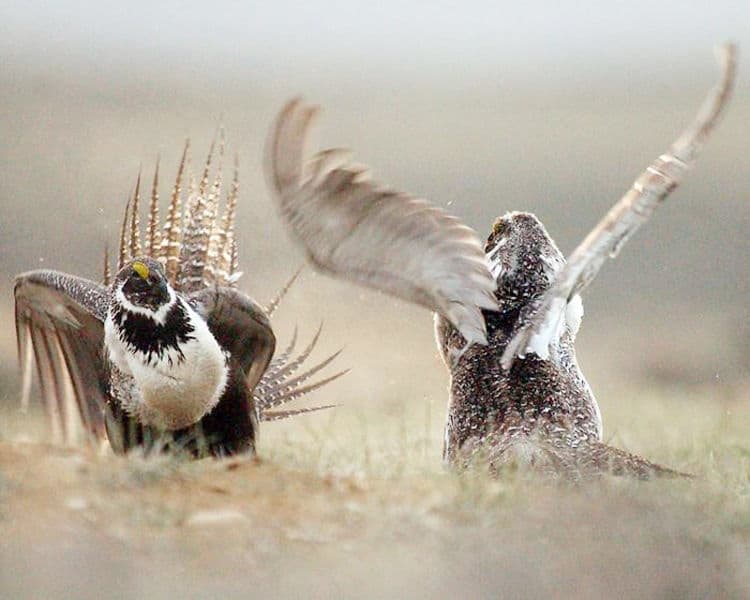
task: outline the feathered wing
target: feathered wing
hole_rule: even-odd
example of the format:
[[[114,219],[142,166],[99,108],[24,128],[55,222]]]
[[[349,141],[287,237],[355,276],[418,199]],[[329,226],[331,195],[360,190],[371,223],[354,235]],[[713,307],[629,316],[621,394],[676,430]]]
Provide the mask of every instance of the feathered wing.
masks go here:
[[[230,353],[236,368],[241,369],[246,380],[247,388],[253,399],[254,409],[259,420],[277,420],[304,413],[332,407],[328,405],[317,407],[270,412],[268,411],[300,398],[316,390],[343,375],[346,370],[312,383],[304,384],[313,376],[327,366],[338,356],[337,352],[301,374],[296,374],[309,357],[319,338],[320,328],[311,343],[297,357],[293,356],[296,340],[296,331],[290,345],[279,355],[272,359],[275,350],[276,340],[266,313],[260,306],[241,293],[229,288],[213,287],[192,294],[190,298],[207,322],[208,326],[222,348]]]
[[[617,202],[574,251],[550,288],[542,297],[535,312],[523,328],[517,332],[507,346],[502,357],[502,366],[508,370],[516,356],[522,356],[528,351],[546,358],[567,305],[574,297],[590,284],[607,258],[614,258],[625,243],[638,228],[649,219],[654,211],[679,184],[692,165],[723,113],[731,95],[736,72],[736,49],[732,44],[721,47],[720,60],[722,75],[720,82],[711,90],[694,120],[667,152],[654,161],[639,177],[628,192]]]
[[[104,361],[104,339],[103,326],[109,302],[108,289],[88,280],[58,272],[41,270],[29,272],[18,276],[15,281],[15,316],[18,350],[22,373],[22,402],[26,407],[30,393],[32,353],[35,359],[44,403],[55,441],[73,442],[80,427],[96,440],[104,437],[104,414],[109,400],[107,371]]]
[[[311,262],[317,269],[391,294],[438,312],[456,326],[468,343],[486,343],[486,331],[481,309],[496,309],[495,282],[488,270],[482,246],[475,233],[456,218],[420,199],[387,189],[368,179],[365,170],[346,161],[341,150],[324,150],[305,163],[304,148],[309,129],[317,110],[297,99],[288,103],[279,114],[268,135],[265,158],[265,172],[268,183],[279,204],[281,214],[296,240],[304,247]]]
[[[190,300],[197,303],[198,312],[205,318],[209,328],[221,347],[229,353],[237,368],[241,369],[246,378],[248,387],[252,392],[267,368],[275,351],[276,339],[268,319],[262,308],[245,295],[231,288],[214,286],[194,293],[190,296]]]

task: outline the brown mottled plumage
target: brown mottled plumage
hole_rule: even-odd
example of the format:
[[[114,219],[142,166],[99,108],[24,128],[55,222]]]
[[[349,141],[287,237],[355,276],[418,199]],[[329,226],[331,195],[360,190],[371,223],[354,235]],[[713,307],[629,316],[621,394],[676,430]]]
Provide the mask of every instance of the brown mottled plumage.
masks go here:
[[[304,161],[304,145],[317,109],[296,98],[283,107],[271,129],[266,146],[266,178],[293,237],[303,246],[312,265],[321,271],[387,292],[436,311],[438,346],[452,377],[443,456],[451,465],[464,466],[482,454],[495,469],[515,458],[532,467],[575,478],[591,473],[611,472],[642,477],[677,473],[601,443],[602,425],[596,401],[576,362],[573,343],[582,315],[581,291],[592,281],[600,268],[655,211],[681,181],[720,118],[732,93],[737,49],[727,44],[720,52],[722,74],[693,121],[667,152],[654,161],[566,261],[540,222],[530,213],[509,213],[497,221],[482,252],[477,235],[440,209],[372,181],[364,167],[351,164],[340,149],[325,150]]]
[[[478,453],[488,460],[493,470],[512,462],[574,478],[593,472],[610,471],[638,476],[678,474],[670,470],[601,443],[602,423],[598,405],[576,361],[574,341],[582,315],[581,297],[576,297],[568,306],[561,330],[548,358],[543,359],[534,354],[515,361],[509,371],[504,369],[499,360],[512,336],[550,286],[565,263],[564,257],[537,218],[529,213],[509,213],[496,222],[484,247],[498,283],[496,294],[499,311],[485,312],[488,340],[487,346],[474,345],[455,362],[451,358],[465,343],[459,332],[442,315],[435,318],[438,346],[450,372],[450,396],[445,434],[444,459],[452,465],[462,467],[473,461]]]

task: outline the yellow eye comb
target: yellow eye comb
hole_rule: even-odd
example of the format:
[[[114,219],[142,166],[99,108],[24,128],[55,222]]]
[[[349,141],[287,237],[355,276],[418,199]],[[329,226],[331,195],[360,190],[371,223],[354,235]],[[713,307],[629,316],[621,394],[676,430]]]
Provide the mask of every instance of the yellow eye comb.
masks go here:
[[[132,264],[133,269],[142,279],[147,280],[149,276],[150,272],[148,266],[142,262],[137,261]]]

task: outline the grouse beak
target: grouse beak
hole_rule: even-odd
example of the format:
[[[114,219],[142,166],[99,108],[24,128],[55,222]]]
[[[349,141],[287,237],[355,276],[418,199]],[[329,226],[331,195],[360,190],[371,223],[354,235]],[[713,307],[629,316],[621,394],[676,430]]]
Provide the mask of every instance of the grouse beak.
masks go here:
[[[153,286],[150,295],[154,305],[157,307],[167,303],[170,297],[169,290],[167,283],[164,279],[160,278],[158,280],[153,282]]]
[[[156,289],[157,295],[161,298],[166,302],[169,298],[169,291],[167,283],[164,279],[160,279],[156,285]]]

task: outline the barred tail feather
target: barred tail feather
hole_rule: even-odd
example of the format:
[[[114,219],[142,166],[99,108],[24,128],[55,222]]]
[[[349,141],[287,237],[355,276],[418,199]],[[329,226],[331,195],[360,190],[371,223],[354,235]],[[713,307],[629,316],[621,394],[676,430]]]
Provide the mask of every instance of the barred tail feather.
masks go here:
[[[281,367],[276,377],[286,379],[296,372],[299,368],[308,358],[317,344],[322,330],[322,323],[321,323],[315,335],[308,346],[303,350],[297,358],[289,361]]]
[[[141,173],[139,168],[133,200],[130,223],[130,239],[129,250],[131,258],[142,255],[142,250],[140,236],[140,222],[139,218],[140,202],[140,193]]]
[[[184,147],[171,197],[167,218],[164,227],[164,233],[161,246],[160,257],[164,264],[167,277],[171,284],[175,284],[179,271],[179,261],[182,233],[181,197],[182,191],[182,184],[188,159],[191,140],[187,139]]]
[[[222,233],[221,245],[218,249],[219,253],[219,273],[226,285],[232,286],[236,285],[236,278],[232,277],[234,244],[235,234],[234,229],[236,210],[239,194],[239,162],[238,155],[235,153],[233,179],[222,219],[220,229]]]
[[[129,259],[128,250],[130,245],[129,240],[128,220],[131,201],[129,196],[125,209],[123,220],[121,226],[119,241],[118,261],[117,266],[118,272]]]
[[[158,193],[160,159],[157,158],[152,186],[149,208],[149,218],[146,233],[146,243],[149,256],[158,259],[160,255],[161,244],[160,233],[159,202],[159,191]]]
[[[292,376],[305,362],[316,345],[321,332],[320,327],[310,344],[295,358],[292,358],[297,338],[297,329],[295,329],[291,342],[282,354],[275,358],[271,363],[253,392],[258,417],[262,420],[268,410],[301,398],[346,374],[348,370],[341,371],[314,383],[304,385],[309,379],[327,366],[340,354],[341,350],[329,356],[296,377]],[[271,415],[275,415],[275,419],[293,415],[298,413],[294,411],[274,411]],[[308,410],[303,410],[299,412],[308,412]]]
[[[304,267],[302,264],[295,272],[270,303],[266,309],[267,316],[272,316],[290,289],[297,279]]]
[[[103,261],[103,286],[109,286],[112,280],[111,266],[110,265],[109,249],[108,245],[105,245]]]
[[[197,187],[191,180],[191,188],[185,213],[183,239],[180,251],[179,259],[181,270],[177,283],[180,290],[184,292],[191,292],[203,288],[207,282],[203,279],[207,267],[210,242],[215,223],[218,198],[221,188],[221,172],[220,167],[214,182],[209,186],[210,169],[213,159],[216,143],[216,136],[211,145],[200,181]],[[218,152],[223,155],[223,134]]]
[[[265,412],[260,415],[260,420],[265,421],[272,421],[281,420],[297,416],[303,414],[315,412],[332,408],[334,408],[338,405],[323,405],[314,407],[279,411],[275,411]]]
[[[692,478],[693,476],[652,462],[636,455],[601,442],[577,439],[573,444],[564,432],[550,435],[549,431],[540,430],[533,435],[507,435],[497,439],[488,440],[487,457],[494,473],[499,475],[505,467],[514,468],[520,466],[536,474],[575,481],[595,479],[605,475],[623,476],[643,480],[658,478]],[[475,455],[481,457],[485,448],[480,444],[467,447],[466,452],[458,456],[455,465],[462,466],[474,459]]]

